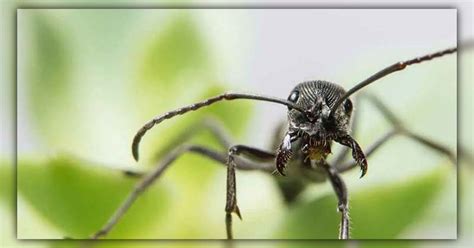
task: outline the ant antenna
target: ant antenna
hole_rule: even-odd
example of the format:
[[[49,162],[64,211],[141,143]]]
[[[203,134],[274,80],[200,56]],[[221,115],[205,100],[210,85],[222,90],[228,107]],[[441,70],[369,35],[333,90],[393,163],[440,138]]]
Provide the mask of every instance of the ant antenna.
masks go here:
[[[274,97],[270,97],[250,94],[232,93],[226,93],[213,97],[209,98],[203,101],[186,106],[166,113],[162,115],[156,117],[151,120],[142,127],[136,134],[133,140],[132,147],[132,153],[135,160],[138,161],[139,157],[139,144],[142,138],[146,132],[156,125],[167,119],[170,119],[178,115],[186,114],[187,112],[196,110],[200,108],[205,107],[217,102],[224,100],[247,99],[260,101],[264,101],[276,103],[284,105],[297,110],[304,114],[305,114],[303,109],[292,102]]]
[[[426,56],[419,57],[409,60],[393,64],[376,73],[352,88],[335,103],[330,112],[329,117],[332,118],[337,109],[342,103],[345,100],[354,93],[366,86],[390,74],[395,72],[400,71],[413,64],[416,64],[431,60],[435,58],[441,57],[445,55],[457,52],[457,47],[452,48],[425,55]]]

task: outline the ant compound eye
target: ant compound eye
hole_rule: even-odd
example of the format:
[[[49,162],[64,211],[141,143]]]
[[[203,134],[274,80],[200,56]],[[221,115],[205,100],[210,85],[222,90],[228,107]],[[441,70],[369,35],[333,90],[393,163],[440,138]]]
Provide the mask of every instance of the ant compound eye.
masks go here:
[[[350,113],[353,109],[353,106],[351,101],[348,98],[344,103],[343,108],[344,106],[344,110],[346,113]]]
[[[299,91],[296,91],[296,90],[292,92],[288,98],[288,101],[295,103],[296,103],[299,97]]]
[[[288,98],[288,102],[289,101],[293,103],[296,103],[299,97],[299,91],[295,90],[293,91],[292,91]],[[293,108],[289,107],[287,108],[290,110]]]

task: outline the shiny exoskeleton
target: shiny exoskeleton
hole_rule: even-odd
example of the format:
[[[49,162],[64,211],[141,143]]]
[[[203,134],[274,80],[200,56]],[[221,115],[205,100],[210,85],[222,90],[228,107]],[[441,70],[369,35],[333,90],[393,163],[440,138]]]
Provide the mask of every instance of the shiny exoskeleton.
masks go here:
[[[298,160],[302,159],[301,164],[307,164],[313,161],[316,165],[309,165],[314,168],[317,164],[324,163],[328,154],[330,154],[332,141],[336,141],[342,145],[350,147],[353,151],[353,155],[356,162],[362,167],[362,177],[367,172],[367,162],[361,149],[355,140],[350,137],[350,122],[353,109],[352,101],[349,98],[345,99],[344,104],[337,109],[334,115],[330,116],[331,110],[335,105],[336,101],[345,95],[346,91],[341,87],[333,83],[322,81],[310,81],[298,84],[289,95],[288,100],[306,111],[303,113],[290,107],[289,106],[288,117],[289,128],[278,150],[276,162],[276,169],[283,175],[285,175],[284,170],[285,165],[295,152],[298,153]],[[292,145],[296,140],[300,140],[294,145]]]
[[[309,81],[298,84],[290,93],[288,100],[306,110],[305,114],[290,107],[288,109],[288,129],[284,135],[283,141],[279,146],[277,152],[276,167],[280,174],[289,176],[277,180],[284,197],[287,202],[291,203],[305,187],[310,182],[321,182],[327,180],[327,173],[325,167],[327,165],[326,158],[330,154],[333,141],[352,148],[354,156],[362,169],[362,176],[367,172],[367,162],[363,153],[357,142],[350,137],[350,126],[353,109],[353,103],[348,97],[333,118],[329,116],[331,109],[339,98],[343,97],[347,93],[342,87],[336,84],[324,81]]]
[[[410,131],[378,98],[369,95],[365,96],[377,107],[391,124],[393,128],[364,151],[351,136],[351,127],[354,123],[353,103],[349,97],[362,88],[390,74],[404,69],[408,66],[426,61],[456,52],[458,48],[452,48],[393,64],[379,71],[347,91],[336,84],[324,81],[309,81],[298,84],[290,93],[287,100],[278,98],[251,94],[227,93],[165,113],[151,120],[139,129],[133,140],[132,151],[134,158],[138,161],[138,148],[141,140],[147,131],[163,121],[210,105],[225,100],[245,99],[277,103],[288,107],[287,124],[278,130],[281,135],[277,135],[271,151],[244,145],[235,145],[216,122],[206,121],[192,129],[185,131],[182,141],[204,128],[212,132],[226,152],[216,150],[200,145],[182,144],[172,148],[161,160],[159,166],[144,176],[102,229],[95,233],[91,238],[96,239],[107,234],[124,214],[137,198],[142,193],[180,156],[188,152],[196,153],[221,163],[227,167],[227,182],[225,216],[227,238],[232,240],[232,212],[241,218],[241,214],[237,203],[235,170],[258,170],[272,174],[277,170],[282,176],[274,176],[287,203],[292,203],[308,183],[322,182],[328,180],[332,185],[338,200],[338,210],[341,214],[339,239],[349,239],[349,218],[347,188],[339,174],[358,166],[362,169],[361,177],[367,173],[367,157],[389,140],[396,135],[404,135],[419,143],[447,156],[456,164],[456,156],[446,147],[427,138]],[[328,158],[334,143],[347,147],[329,163]],[[352,161],[344,162],[347,151],[352,151]]]

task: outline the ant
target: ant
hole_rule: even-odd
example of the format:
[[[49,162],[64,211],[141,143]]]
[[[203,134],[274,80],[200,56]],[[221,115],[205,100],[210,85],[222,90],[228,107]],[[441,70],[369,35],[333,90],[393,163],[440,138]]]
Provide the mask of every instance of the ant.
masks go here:
[[[237,202],[235,170],[256,170],[272,173],[277,172],[283,176],[275,178],[285,200],[290,204],[305,187],[306,182],[324,182],[328,178],[338,198],[338,210],[341,214],[339,239],[349,239],[349,216],[347,187],[339,174],[359,166],[361,170],[361,178],[368,172],[367,158],[386,142],[396,135],[404,135],[446,156],[455,164],[457,159],[455,154],[441,144],[408,130],[377,96],[363,95],[369,99],[392,125],[393,130],[385,134],[364,152],[355,139],[350,135],[351,127],[355,122],[353,115],[353,103],[349,97],[366,86],[388,75],[414,65],[457,52],[455,47],[393,64],[379,71],[347,91],[337,84],[319,80],[300,83],[291,91],[287,100],[278,98],[251,94],[225,93],[163,114],[153,119],[140,128],[133,139],[132,148],[133,157],[138,161],[139,157],[139,145],[143,136],[156,125],[166,120],[213,104],[221,101],[243,99],[270,102],[287,106],[288,125],[286,130],[280,127],[283,139],[276,144],[274,150],[267,150],[245,145],[234,145],[227,137],[222,129],[215,122],[205,122],[203,127],[208,129],[216,136],[220,143],[228,152],[221,152],[199,145],[180,145],[165,156],[154,170],[144,176],[101,230],[93,235],[91,239],[96,239],[107,234],[124,214],[137,198],[141,194],[162,175],[165,170],[180,156],[189,152],[201,155],[226,165],[227,171],[225,218],[227,239],[232,239],[232,213],[236,214],[241,220],[241,215]],[[346,148],[335,158],[333,166],[327,162],[327,157],[330,153],[333,140]],[[345,155],[351,150],[353,161],[344,163]]]

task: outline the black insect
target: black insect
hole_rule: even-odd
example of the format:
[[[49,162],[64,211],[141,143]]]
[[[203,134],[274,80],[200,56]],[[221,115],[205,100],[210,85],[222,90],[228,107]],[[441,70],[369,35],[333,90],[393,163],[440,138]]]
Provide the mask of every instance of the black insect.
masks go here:
[[[361,167],[361,178],[367,173],[368,166],[367,158],[383,144],[396,135],[404,135],[436,151],[446,155],[456,164],[456,156],[444,146],[408,130],[380,100],[373,96],[367,96],[391,123],[394,128],[364,151],[350,135],[351,127],[355,122],[353,115],[353,103],[349,97],[360,89],[385,76],[404,69],[408,66],[456,52],[457,47],[441,51],[391,65],[369,77],[346,92],[343,88],[333,83],[322,81],[311,81],[298,84],[291,92],[287,100],[250,94],[227,93],[166,113],[151,120],[138,131],[133,140],[132,151],[134,158],[138,160],[138,147],[142,138],[148,130],[165,120],[225,100],[247,99],[277,103],[288,106],[288,126],[281,131],[283,139],[276,142],[274,149],[269,151],[245,145],[234,145],[214,122],[207,122],[202,125],[207,128],[217,137],[223,147],[229,150],[227,154],[199,145],[180,145],[165,156],[158,167],[144,176],[120,207],[100,231],[93,235],[94,239],[105,236],[144,190],[148,188],[178,157],[187,152],[197,153],[221,163],[227,166],[227,191],[225,211],[227,238],[232,240],[232,212],[241,218],[240,210],[237,203],[235,170],[258,170],[270,173],[277,171],[285,177],[275,177],[286,202],[292,202],[305,187],[305,182],[322,182],[329,178],[338,199],[338,209],[341,215],[339,239],[349,239],[349,220],[347,188],[339,174],[357,166]],[[330,165],[325,158],[330,154],[333,140],[347,148],[335,158],[334,164]],[[345,154],[352,150],[353,161],[344,162]]]

